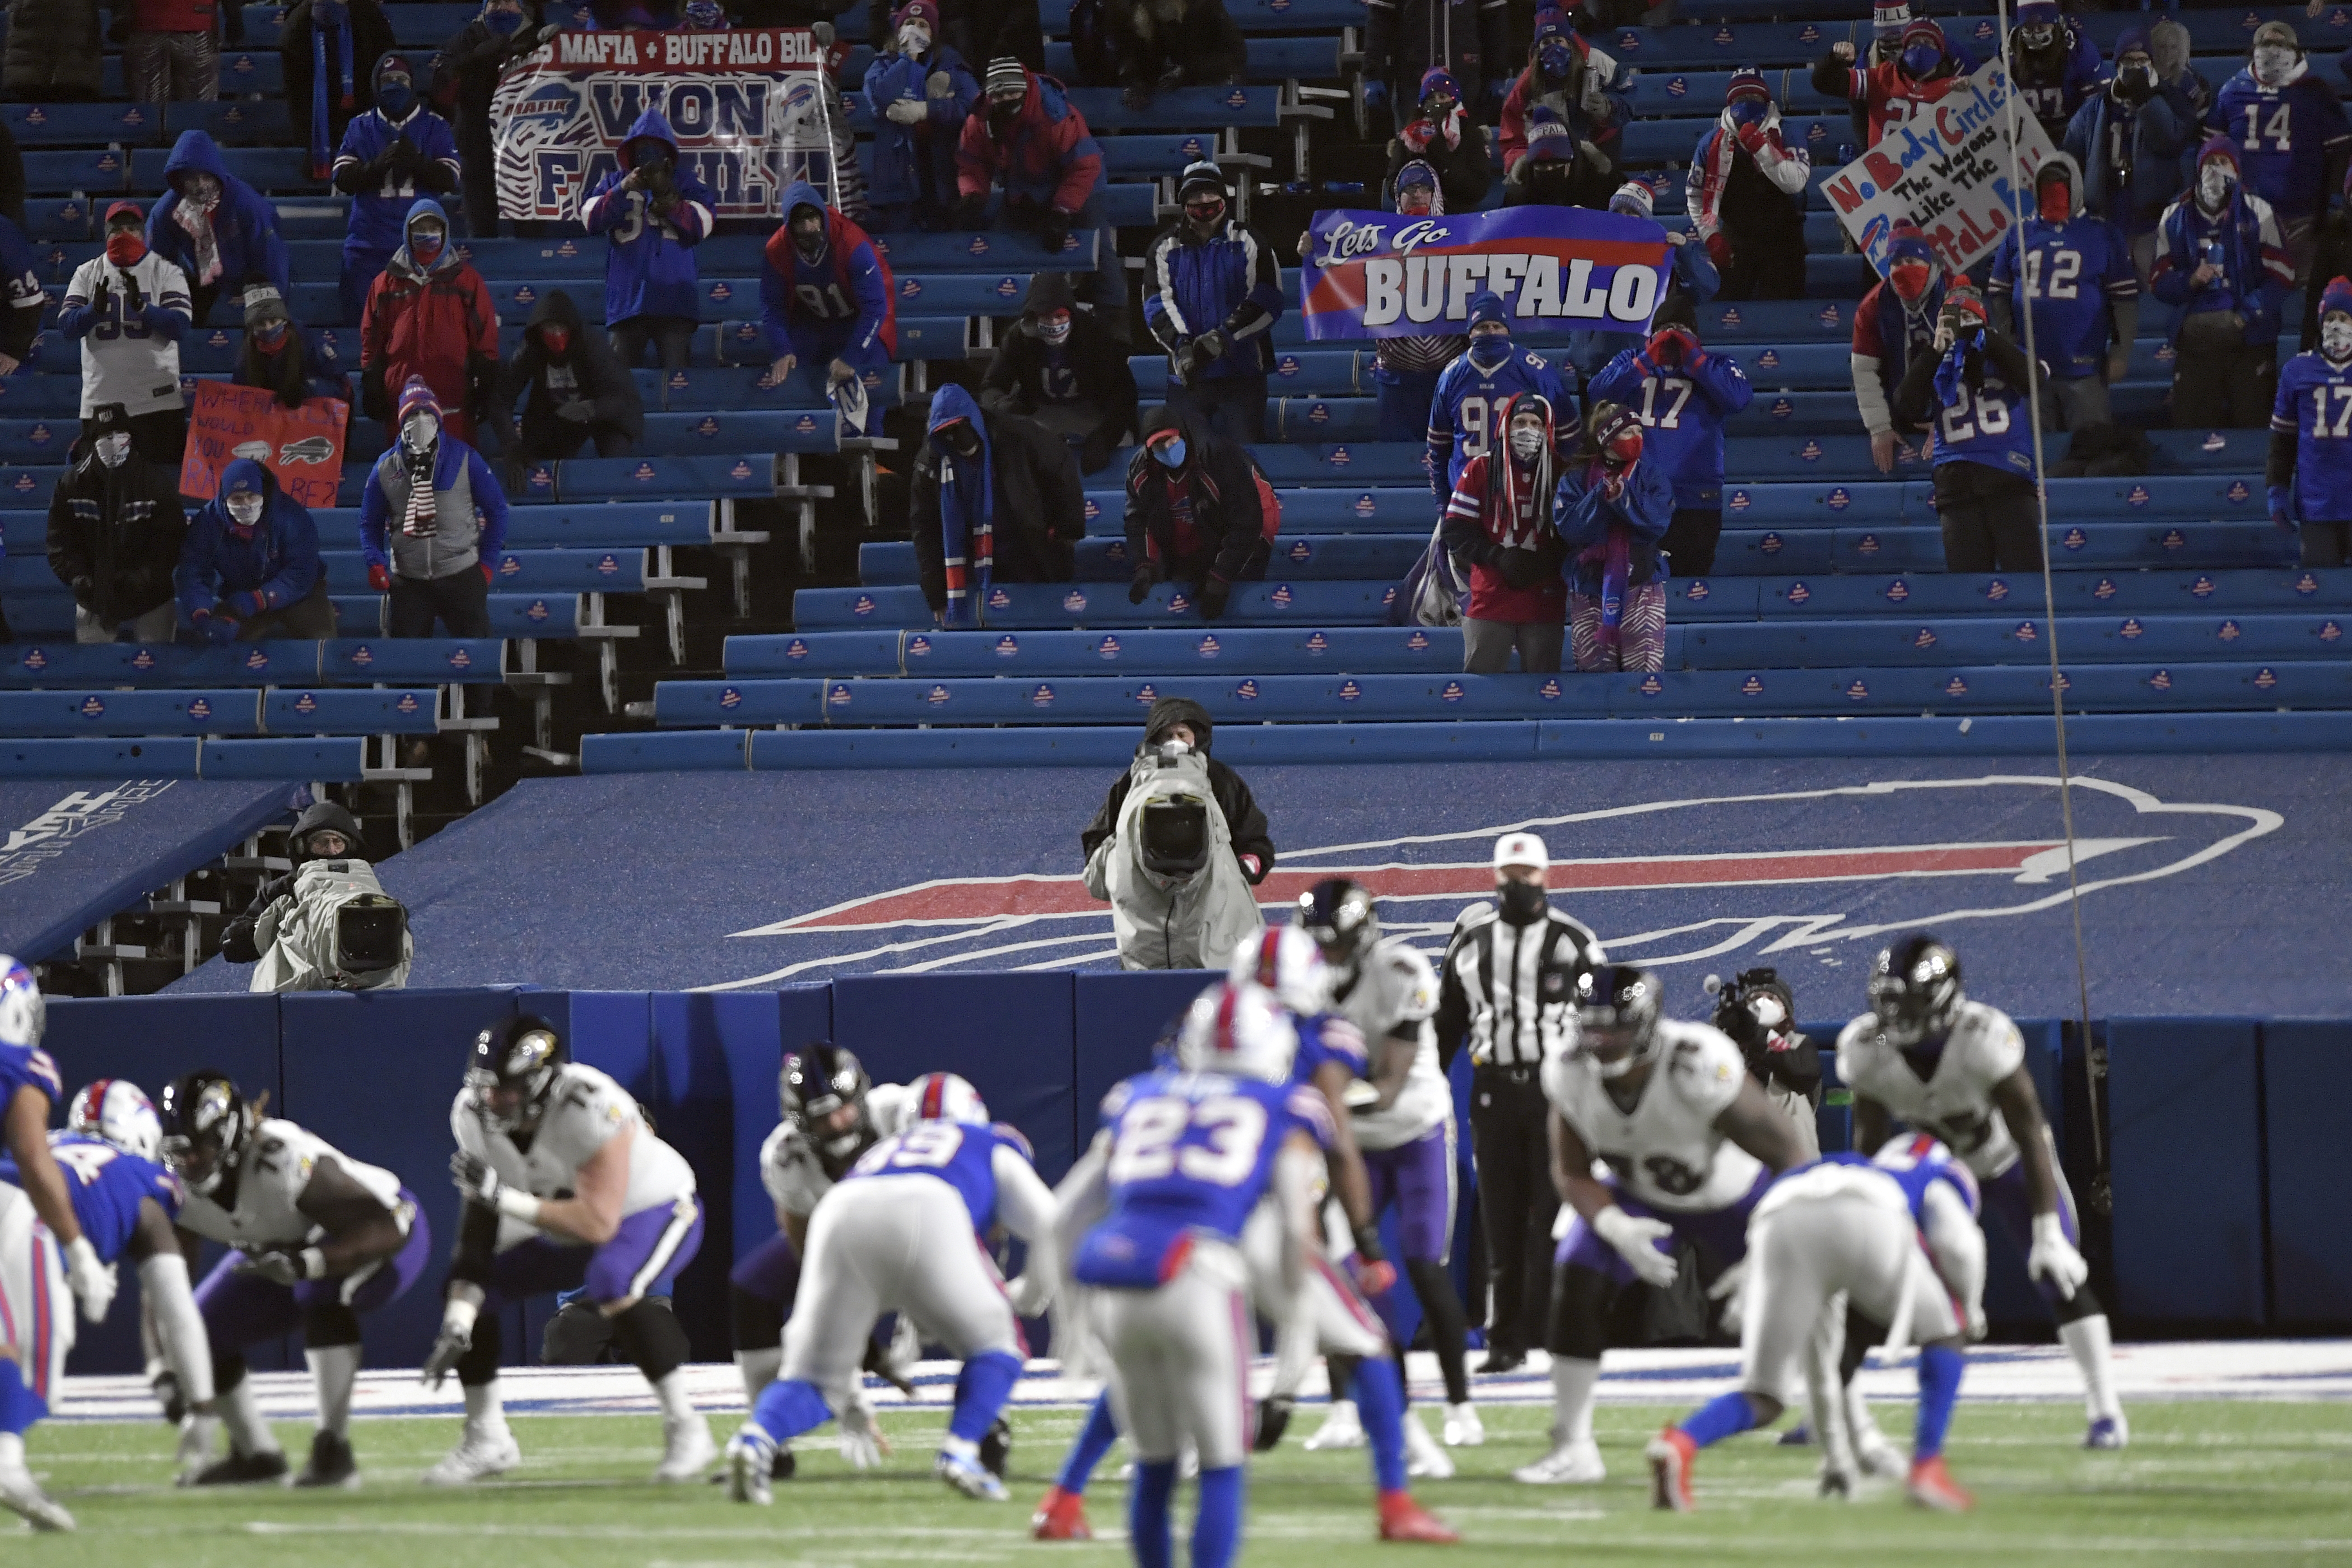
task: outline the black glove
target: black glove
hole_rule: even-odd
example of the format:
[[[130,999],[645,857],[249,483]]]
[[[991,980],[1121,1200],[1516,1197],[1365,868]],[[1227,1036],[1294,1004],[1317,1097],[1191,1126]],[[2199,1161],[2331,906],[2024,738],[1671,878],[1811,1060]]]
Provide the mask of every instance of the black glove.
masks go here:
[[[1501,551],[1497,569],[1507,586],[1515,589],[1523,589],[1535,586],[1542,580],[1543,571],[1540,556],[1532,549],[1507,548]]]
[[[108,312],[110,301],[111,291],[102,272],[95,282],[89,299],[89,306],[94,312],[102,317]]]
[[[1232,586],[1229,582],[1212,574],[1200,584],[1199,596],[1200,613],[1204,620],[1213,621],[1222,618],[1227,606]]]
[[[125,294],[124,308],[125,319],[139,316],[147,308],[147,301],[134,275],[125,270],[121,275]]]
[[[979,229],[986,221],[987,196],[984,193],[963,196],[957,205],[954,221],[957,227],[962,229]]]
[[[1138,566],[1133,574],[1128,595],[1129,605],[1140,605],[1150,595],[1158,579],[1158,574],[1150,564]]]
[[[90,609],[94,593],[94,582],[89,576],[76,576],[68,584],[70,593],[77,605],[86,610]]]
[[[177,1427],[189,1413],[189,1406],[176,1373],[167,1369],[154,1377],[151,1386],[160,1406],[163,1418],[168,1425]]]
[[[1369,1264],[1385,1261],[1385,1254],[1381,1241],[1379,1225],[1375,1222],[1352,1228],[1352,1237],[1358,1256]]]
[[[1129,110],[1142,111],[1149,107],[1154,95],[1152,89],[1146,85],[1139,84],[1128,87],[1122,94],[1122,102]]]
[[[1071,231],[1070,216],[1056,209],[1049,209],[1042,223],[1039,235],[1045,249],[1051,255],[1058,255],[1065,248]]]
[[[1270,1452],[1278,1445],[1286,1428],[1295,1403],[1290,1395],[1271,1395],[1260,1401],[1257,1412],[1256,1429],[1252,1447],[1255,1452]]]

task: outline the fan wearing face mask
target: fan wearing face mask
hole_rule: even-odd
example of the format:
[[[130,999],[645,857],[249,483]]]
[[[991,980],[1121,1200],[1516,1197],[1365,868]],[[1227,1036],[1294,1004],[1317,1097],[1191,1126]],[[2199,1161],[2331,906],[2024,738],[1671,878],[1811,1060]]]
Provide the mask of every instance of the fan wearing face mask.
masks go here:
[[[1145,414],[1142,442],[1129,463],[1125,508],[1127,558],[1133,567],[1128,602],[1140,605],[1160,583],[1173,583],[1208,622],[1223,618],[1234,584],[1263,580],[1280,526],[1280,500],[1246,446],[1213,434],[1201,419],[1158,406]]]
[[[1537,110],[1548,110],[1563,128],[1579,158],[1592,164],[1590,175],[1603,194],[1617,185],[1622,128],[1630,119],[1630,74],[1612,56],[1593,47],[1571,28],[1559,12],[1546,12],[1536,23],[1527,67],[1511,85],[1502,102],[1499,120],[1499,141],[1507,180],[1514,178],[1523,160],[1532,156],[1530,129]]]
[[[2266,476],[2271,520],[2283,531],[2300,528],[2301,563],[2306,566],[2341,566],[2352,562],[2352,438],[2334,435],[2334,410],[2352,402],[2352,279],[2337,277],[2326,285],[2319,305],[2319,344],[2297,355],[2282,369],[2273,414]]]
[[[490,105],[500,74],[510,60],[538,47],[542,12],[538,0],[484,0],[480,12],[436,52],[428,96],[447,108],[460,157],[464,208],[470,235],[497,235],[499,221]]]
[[[1488,452],[1504,436],[1495,411],[1501,402],[1524,393],[1542,396],[1551,410],[1556,442],[1563,448],[1572,444],[1580,431],[1567,376],[1541,354],[1515,346],[1504,301],[1493,290],[1480,290],[1468,300],[1468,351],[1441,374],[1430,407],[1426,435],[1433,493],[1441,509],[1448,502],[1467,461]]]
[[[1792,145],[1783,138],[1780,111],[1762,76],[1752,69],[1735,72],[1727,89],[1726,106],[1717,123],[1699,140],[1685,176],[1685,209],[1721,277],[1721,297],[1734,300],[1799,299],[1804,295],[1804,204],[1811,171],[1810,155],[1801,141]]]
[[[949,227],[957,202],[955,154],[960,133],[980,96],[980,84],[961,53],[940,37],[941,19],[937,0],[906,0],[891,18],[890,40],[868,68],[860,91],[876,127],[868,193],[873,206],[870,228],[878,233]]]
[[[1070,447],[1059,436],[1031,420],[1005,412],[985,412],[962,387],[948,384],[931,401],[928,437],[917,457],[910,484],[909,519],[921,587],[939,624],[954,629],[985,624],[989,590],[996,584],[1069,582],[1073,575],[1073,549],[1085,531],[1084,485]]]
[[[388,437],[399,434],[394,399],[413,378],[429,386],[453,435],[471,443],[478,415],[487,408],[499,367],[499,321],[488,289],[478,273],[457,255],[446,212],[436,199],[420,198],[409,207],[404,242],[371,289],[361,332],[361,368],[366,413],[386,423]]]
[[[1486,134],[1464,99],[1464,87],[1449,71],[1433,68],[1422,78],[1417,110],[1401,126],[1388,146],[1388,180],[1391,185],[1407,163],[1421,163],[1438,175],[1445,208],[1458,212],[1475,212],[1483,205],[1492,179]]]
[[[172,582],[188,527],[173,478],[137,454],[129,415],[118,403],[92,410],[49,502],[47,549],[51,570],[74,595],[76,642],[169,643],[177,619]]]
[[[2050,371],[2042,384],[2045,426],[2074,432],[2112,421],[2107,384],[2124,378],[2138,317],[2139,285],[2125,239],[2112,224],[2083,212],[2082,177],[2071,156],[2061,153],[2043,163],[2034,177],[2035,214],[2005,233],[1995,252],[1986,297],[1992,323],[2023,342],[2021,331],[2012,322],[2013,301],[2021,295],[2030,304],[2033,353]]]
[[[351,402],[348,375],[299,325],[294,322],[277,289],[268,285],[256,285],[245,295],[245,331],[232,384],[268,390],[283,408],[296,408],[313,397]]]
[[[2297,286],[2308,279],[2318,221],[2343,185],[2348,154],[2352,156],[2352,129],[2338,101],[2336,87],[2311,72],[2292,25],[2273,19],[2254,29],[2248,63],[2221,86],[2209,123],[2234,144],[2240,160],[2240,178],[2247,191],[2268,204],[2278,224]]]
[[[1644,430],[1643,458],[1669,477],[1674,497],[1673,520],[1660,545],[1676,575],[1697,578],[1713,573],[1722,524],[1725,421],[1748,406],[1754,392],[1737,359],[1700,343],[1689,309],[1675,301],[1654,317],[1654,332],[1643,345],[1622,351],[1587,384],[1588,399],[1618,403],[1638,411]]]
[[[376,64],[395,47],[392,26],[380,0],[298,0],[286,11],[280,31],[279,51],[289,119],[310,149],[313,178],[325,178],[333,153],[351,121],[373,108]]]
[[[479,452],[454,432],[428,384],[414,377],[402,389],[393,445],[374,462],[362,493],[360,543],[371,589],[389,595],[384,630],[394,637],[431,637],[436,617],[453,638],[489,637],[487,596],[502,560],[509,513],[504,490]]]
[[[1363,100],[1368,115],[1394,110],[1394,123],[1401,127],[1413,117],[1416,86],[1432,68],[1448,72],[1475,101],[1472,106],[1480,120],[1491,124],[1510,88],[1510,6],[1489,0],[1473,5],[1462,0],[1366,0],[1364,44]]]
[[[1858,408],[1871,440],[1874,461],[1880,473],[1893,472],[1899,453],[1908,461],[1910,439],[1924,434],[1924,426],[1899,421],[1893,409],[1893,397],[1913,358],[1931,350],[1945,288],[1945,274],[1941,260],[1916,225],[1900,220],[1893,226],[1878,265],[1884,279],[1869,289],[1855,308],[1849,363]]]
[[[338,618],[328,593],[314,521],[308,510],[284,493],[268,468],[250,458],[235,458],[221,471],[215,495],[192,519],[173,582],[184,626],[198,642],[217,646],[266,639],[319,640],[335,637]]]
[[[1035,421],[1073,447],[1081,471],[1091,474],[1104,468],[1136,426],[1139,390],[1123,343],[1110,337],[1091,314],[1076,308],[1075,290],[1066,273],[1041,271],[1034,275],[1019,327],[1003,337],[978,392],[981,407],[992,413],[1008,413]]]
[[[1380,440],[1398,441],[1420,438],[1426,428],[1430,405],[1443,371],[1468,349],[1467,337],[1460,333],[1393,335],[1375,340],[1375,378]],[[1391,176],[1391,209],[1406,221],[1443,215],[1446,206],[1436,171],[1425,161],[1411,160],[1397,167]],[[1311,246],[1311,236],[1302,235],[1299,249],[1303,259]]]
[[[1943,538],[1946,572],[1957,573],[2038,571],[2042,558],[2026,356],[2003,329],[1989,321],[1986,303],[1964,275],[1946,289],[1930,349],[1913,357],[1892,401],[1898,419],[1929,424],[1935,507]]]
[[[1484,674],[1506,671],[1516,649],[1522,672],[1558,673],[1566,635],[1567,592],[1559,570],[1567,555],[1553,528],[1555,474],[1551,405],[1540,395],[1525,394],[1501,400],[1496,413],[1507,434],[1497,447],[1465,463],[1443,517],[1439,544],[1468,569],[1470,590],[1463,626],[1465,672]]]
[[[1246,45],[1242,34],[1222,0],[1110,0],[1105,9],[1110,47],[1118,62],[1125,106],[1139,110],[1149,107],[1155,95],[1192,85],[1241,82],[1246,72]]]
[[[39,261],[22,228],[5,216],[0,216],[0,279],[5,279],[6,305],[0,308],[0,376],[12,375],[30,352],[41,326],[43,313],[50,301],[39,278]],[[5,163],[5,153],[0,153],[0,165]]]
[[[1084,294],[1100,320],[1123,340],[1128,336],[1126,280],[1115,232],[1102,218],[1102,197],[1107,185],[1102,153],[1083,115],[1056,79],[1039,74],[1010,54],[990,59],[983,81],[984,99],[964,124],[957,148],[957,227],[1030,235],[1048,257],[1061,257],[1073,234],[1091,230],[1097,234],[1095,268]]]
[[[277,209],[244,180],[227,172],[218,147],[205,132],[193,129],[180,135],[165,165],[164,177],[170,192],[157,201],[146,217],[146,249],[184,272],[195,322],[208,322],[214,303],[224,290],[238,296],[252,284],[268,282],[285,295],[289,291],[290,256],[281,237]]]
[[[763,326],[772,360],[771,379],[780,384],[803,365],[818,385],[829,389],[887,369],[896,344],[896,291],[890,268],[860,226],[825,203],[816,188],[803,180],[787,187],[782,199],[786,220],[766,242],[761,285]]]
[[[1717,297],[1723,279],[1696,229],[1673,226],[1654,216],[1655,195],[1644,179],[1630,178],[1608,199],[1608,212],[1645,221],[1666,244],[1671,265],[1653,320],[1653,331],[1672,324],[1695,325],[1696,307]],[[1588,383],[1627,346],[1628,339],[1619,332],[1580,330],[1570,332],[1567,363]]]
[[[1616,184],[1612,163],[1597,148],[1580,140],[1552,107],[1539,103],[1528,112],[1526,127],[1527,153],[1511,165],[1505,180],[1505,205],[1511,206],[1527,205],[1600,206]]]
[[[620,150],[619,166],[603,175],[580,205],[580,218],[589,233],[607,236],[604,314],[612,353],[625,370],[641,365],[648,342],[656,345],[661,369],[673,374],[686,370],[699,309],[698,246],[713,227],[716,197],[689,164],[681,162],[677,138],[665,114],[649,108],[635,121]]]
[[[2242,183],[2240,148],[2234,136],[2217,133],[2200,149],[2193,183],[2165,213],[2150,287],[2157,298],[2174,308],[2172,412],[2175,427],[2261,427],[2268,423],[2275,388],[2275,353],[2284,303],[2295,277],[2275,214],[2265,199]]]
[[[419,195],[443,195],[457,190],[461,170],[455,135],[446,122],[424,106],[405,58],[388,53],[376,63],[373,79],[375,108],[352,119],[343,132],[330,175],[335,189],[352,197],[341,259],[341,287],[345,322],[361,321],[372,285],[404,242],[404,221]]]
[[[1270,335],[1286,303],[1275,253],[1259,234],[1233,218],[1224,176],[1213,163],[1203,161],[1187,164],[1178,184],[1181,213],[1153,241],[1145,260],[1144,319],[1171,358],[1167,401],[1171,410],[1196,416],[1206,428],[1231,440],[1264,440],[1267,376],[1274,362]]]
[[[502,365],[491,399],[490,421],[506,460],[505,480],[509,489],[521,489],[525,464],[557,461],[578,456],[591,440],[599,458],[632,455],[643,435],[643,405],[634,377],[607,351],[602,335],[583,324],[579,309],[567,291],[554,288],[535,305],[520,342]],[[519,397],[523,403],[519,429],[513,413]]]
[[[1645,452],[1645,434],[1637,413],[1621,405],[1593,402],[1580,449],[1563,466],[1557,502],[1558,531],[1568,553],[1570,639],[1578,671],[1652,671],[1663,668],[1665,623],[1664,568],[1658,549],[1674,518],[1675,492],[1671,479]]]
[[[1939,25],[1923,16],[1905,25],[1894,59],[1857,66],[1855,45],[1839,41],[1813,66],[1811,83],[1817,93],[1850,103],[1865,119],[1869,142],[1876,142],[1890,126],[1905,123],[1966,81],[1962,58],[1949,46]]]
[[[80,415],[87,419],[100,405],[118,403],[129,413],[141,451],[148,461],[177,466],[185,442],[185,411],[180,385],[180,342],[189,327],[192,310],[186,277],[178,267],[152,251],[142,233],[142,213],[132,202],[116,202],[106,210],[104,249],[75,269],[56,323],[68,341],[79,343],[81,372]]]
[[[2160,80],[2147,30],[2132,28],[2120,35],[2114,51],[2110,79],[2077,110],[2064,134],[2062,146],[2082,172],[2081,203],[2087,212],[2113,224],[2126,236],[2138,279],[2145,288],[2154,268],[2158,225],[2181,183],[2181,161],[2201,137],[2199,112],[2189,87],[2201,87],[2201,79],[2185,74],[2169,87]]]
[[[1822,1078],[1820,1041],[1797,1028],[1792,990],[1771,968],[1758,968],[1741,972],[1731,984],[1714,991],[1716,1004],[1711,1024],[1740,1047],[1749,1075],[1789,1120],[1809,1159],[1819,1155],[1819,1132],[1814,1115],[1820,1104]]]
[[[2060,142],[2078,108],[2102,88],[2097,46],[2072,21],[2062,16],[2058,0],[2021,0],[2015,10],[2008,53],[2012,77],[2020,88],[2023,103],[2033,114],[2053,144]]]

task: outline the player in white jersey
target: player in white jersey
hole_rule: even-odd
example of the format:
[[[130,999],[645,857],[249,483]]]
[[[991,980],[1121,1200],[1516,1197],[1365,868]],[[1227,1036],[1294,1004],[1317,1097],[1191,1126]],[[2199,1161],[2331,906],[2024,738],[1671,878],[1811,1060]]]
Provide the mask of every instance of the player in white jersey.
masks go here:
[[[1465,1368],[1467,1318],[1448,1271],[1448,1249],[1456,1210],[1456,1135],[1452,1089],[1441,1068],[1433,1026],[1439,987],[1433,964],[1400,939],[1382,938],[1371,892],[1343,877],[1320,880],[1300,896],[1295,921],[1316,941],[1332,977],[1332,1011],[1354,1025],[1367,1044],[1367,1070],[1349,1093],[1355,1140],[1361,1150],[1375,1215],[1396,1209],[1403,1268],[1430,1327],[1448,1395],[1444,1437],[1447,1446],[1473,1446],[1484,1441],[1483,1426],[1471,1402]],[[1415,1475],[1451,1476],[1453,1464],[1409,1413],[1403,1427]],[[1392,1289],[1375,1300],[1394,1342],[1403,1342]]]
[[[208,1068],[184,1075],[166,1088],[160,1107],[163,1162],[188,1189],[176,1220],[183,1251],[193,1268],[205,1239],[233,1248],[195,1289],[194,1299],[212,1350],[216,1411],[230,1437],[232,1454],[194,1472],[191,1485],[242,1484],[282,1479],[288,1464],[255,1399],[242,1351],[300,1328],[317,1389],[319,1419],[310,1458],[295,1485],[348,1487],[358,1480],[348,1433],[353,1385],[362,1358],[360,1316],[394,1302],[424,1274],[431,1249],[430,1227],[417,1200],[391,1171],[353,1159],[291,1121],[263,1116],[267,1095],[248,1103],[227,1076]],[[200,1422],[184,1450],[184,1461],[195,1462],[210,1446],[209,1424]]]
[[[1895,1121],[1941,1139],[1975,1175],[1982,1190],[1984,1210],[1999,1217],[2013,1246],[2024,1248],[2028,1271],[2057,1319],[2060,1336],[2084,1381],[2088,1449],[2120,1449],[2128,1440],[2127,1422],[2113,1390],[2109,1322],[2087,1281],[2077,1216],[2025,1058],[2024,1037],[2005,1013],[1965,998],[1957,953],[1930,934],[1902,938],[1877,956],[1868,984],[1871,1011],[1851,1021],[1837,1042],[1838,1074],[1853,1094],[1853,1147],[1873,1154],[1891,1137]]]
[[[461,1484],[502,1472],[520,1462],[520,1452],[505,1420],[499,1381],[500,1308],[531,1296],[584,1288],[584,1299],[611,1320],[614,1344],[651,1384],[664,1415],[665,1454],[654,1479],[669,1483],[696,1479],[715,1456],[715,1447],[686,1389],[687,1337],[672,1311],[646,1299],[665,1295],[700,1246],[704,1221],[694,1173],[682,1155],[651,1131],[635,1098],[605,1073],[572,1060],[554,1025],[526,1014],[478,1034],[466,1079],[452,1107],[453,1179],[466,1200],[458,1243],[449,1273],[442,1328],[424,1370],[435,1388],[455,1369],[463,1391],[467,1420],[457,1447],[425,1474],[428,1484]]]
[[[148,251],[142,231],[143,216],[135,203],[113,203],[105,216],[107,248],[75,268],[56,323],[68,340],[80,343],[80,417],[87,420],[100,405],[121,403],[134,421],[183,409],[179,343],[193,321],[193,306],[187,277],[178,266]],[[116,258],[118,249],[131,258],[127,264]],[[151,449],[150,460],[169,454]]]
[[[1622,1289],[1636,1281],[1662,1289],[1673,1283],[1680,1268],[1671,1247],[1688,1240],[1717,1297],[1734,1289],[1746,1254],[1748,1217],[1775,1174],[1803,1162],[1793,1127],[1749,1074],[1738,1045],[1709,1026],[1661,1017],[1662,986],[1654,975],[1631,965],[1601,964],[1579,974],[1572,997],[1575,1033],[1542,1064],[1554,1181],[1569,1215],[1555,1252],[1555,1285],[1549,1333],[1555,1408],[1551,1453],[1514,1474],[1531,1483],[1599,1482],[1606,1473],[1591,1428],[1591,1405],[1613,1309]],[[1594,1174],[1595,1159],[1607,1163],[1608,1174]]]

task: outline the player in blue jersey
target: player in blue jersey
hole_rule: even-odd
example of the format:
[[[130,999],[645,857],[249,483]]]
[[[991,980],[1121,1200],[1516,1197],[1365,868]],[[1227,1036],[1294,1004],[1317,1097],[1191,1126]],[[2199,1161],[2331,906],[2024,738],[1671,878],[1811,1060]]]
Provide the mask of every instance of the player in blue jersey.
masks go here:
[[[2042,560],[2040,521],[2035,500],[2035,467],[2028,398],[2029,371],[2026,357],[2006,332],[1989,323],[1981,296],[1963,275],[1947,287],[1931,353],[1915,356],[1894,396],[1894,415],[1900,422],[1930,424],[1935,500],[1942,532],[1948,573],[2037,571]]]
[[[845,386],[887,370],[896,345],[896,292],[890,268],[859,225],[824,203],[816,187],[803,181],[786,187],[782,201],[785,221],[766,242],[760,288],[763,327],[772,358],[771,379],[780,384],[803,364],[829,389],[845,413],[855,408],[863,421],[864,395]]]
[[[2023,344],[2023,329],[2011,323],[2012,298],[2021,292],[2029,303],[2032,354],[2050,370],[2044,381],[2044,419],[2069,431],[2113,422],[2107,384],[2124,378],[2138,319],[2139,285],[2126,237],[2114,223],[2084,212],[2084,180],[2072,156],[2062,153],[2044,162],[2035,174],[2036,214],[2005,234],[1995,252],[1987,294],[1990,321]]]
[[[784,1334],[782,1367],[726,1451],[730,1493],[734,1501],[767,1504],[777,1447],[835,1416],[842,1422],[845,1455],[862,1468],[887,1450],[862,1397],[860,1368],[876,1321],[892,1310],[911,1318],[927,1342],[943,1343],[963,1362],[950,1424],[934,1468],[946,1483],[976,1500],[1006,1500],[1003,1483],[982,1464],[979,1449],[1022,1373],[1026,1346],[1016,1318],[1041,1313],[1054,1296],[1056,1258],[1044,1242],[1054,1214],[1054,1196],[1034,1172],[1025,1140],[1009,1126],[992,1123],[971,1085],[952,1074],[934,1073],[912,1085],[914,1122],[876,1144],[818,1201],[809,1222],[800,1288]],[[1000,1278],[981,1237],[999,1225],[1030,1245],[1028,1268],[1009,1285]]]
[[[1723,422],[1748,405],[1754,392],[1735,358],[1704,349],[1690,324],[1686,309],[1675,320],[1661,310],[1658,330],[1643,345],[1619,353],[1586,386],[1589,403],[1614,402],[1633,410],[1643,426],[1643,459],[1672,480],[1674,516],[1658,547],[1679,577],[1705,576],[1712,572],[1721,529],[1724,469]]]
[[[1907,1492],[1922,1507],[1960,1512],[1973,1501],[1949,1477],[1941,1454],[1964,1367],[1964,1345],[1983,1332],[1984,1240],[1977,1223],[1979,1191],[1973,1174],[1932,1136],[1915,1134],[1883,1144],[1874,1159],[1843,1152],[1780,1176],[1757,1205],[1750,1223],[1746,1285],[1740,1300],[1743,1384],[1663,1431],[1649,1446],[1656,1507],[1685,1511],[1694,1507],[1690,1473],[1698,1449],[1779,1418],[1783,1394],[1803,1375],[1815,1429],[1823,1437],[1823,1495],[1850,1496],[1855,1471],[1842,1433],[1844,1407],[1832,1336],[1822,1332],[1824,1316],[1841,1292],[1859,1315],[1885,1327],[1890,1352],[1917,1342],[1918,1406]]]
[[[1555,438],[1560,455],[1572,448],[1581,430],[1566,378],[1541,355],[1514,347],[1501,296],[1491,290],[1481,290],[1469,300],[1468,352],[1441,373],[1431,405],[1427,436],[1433,492],[1441,507],[1449,501],[1463,468],[1470,458],[1486,453],[1506,436],[1495,420],[1496,410],[1506,399],[1526,392],[1545,396],[1553,410]]]
[[[331,172],[334,188],[352,198],[341,258],[341,289],[344,325],[361,323],[372,286],[405,242],[405,219],[417,198],[448,195],[459,187],[460,162],[451,126],[420,101],[406,57],[386,51],[373,68],[375,108],[352,119],[344,130]]]
[[[2343,183],[2347,153],[2352,153],[2352,131],[2331,84],[2313,73],[2291,24],[2273,19],[2257,26],[2251,41],[2249,63],[2221,86],[2208,122],[2236,147],[2244,187],[2268,204],[2275,215],[2297,283],[2305,279],[2315,248],[2316,223]]]
[[[2319,348],[2298,354],[2280,373],[2265,474],[2271,518],[2281,530],[2300,528],[2302,565],[2340,566],[2352,560],[2352,279],[2339,277],[2328,283],[2320,299]]]

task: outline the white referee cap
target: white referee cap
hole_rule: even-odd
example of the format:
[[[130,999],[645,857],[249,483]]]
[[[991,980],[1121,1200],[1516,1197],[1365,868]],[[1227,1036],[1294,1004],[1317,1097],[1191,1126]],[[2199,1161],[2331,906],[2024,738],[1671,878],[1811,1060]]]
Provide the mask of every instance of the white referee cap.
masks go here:
[[[1537,834],[1520,832],[1504,835],[1495,844],[1492,866],[1497,870],[1513,866],[1529,866],[1541,869],[1549,869],[1549,858],[1545,843]]]

